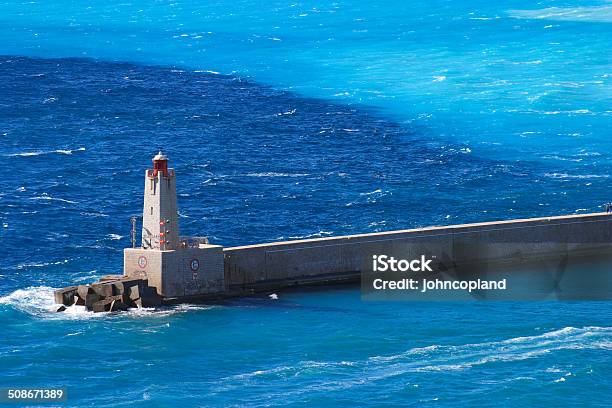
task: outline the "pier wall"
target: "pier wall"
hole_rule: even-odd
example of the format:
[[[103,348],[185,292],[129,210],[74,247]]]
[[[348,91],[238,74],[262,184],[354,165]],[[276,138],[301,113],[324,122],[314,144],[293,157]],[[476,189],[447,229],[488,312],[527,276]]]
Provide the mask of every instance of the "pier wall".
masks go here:
[[[612,246],[612,215],[605,213],[587,214],[446,226],[314,239],[289,241],[227,248],[223,249],[225,282],[227,290],[263,290],[312,282],[330,283],[334,281],[357,280],[362,272],[372,272],[372,255],[385,255],[408,259],[422,255],[433,255],[439,263],[463,264],[531,259],[552,256],[565,256],[585,254],[595,251],[609,250]]]

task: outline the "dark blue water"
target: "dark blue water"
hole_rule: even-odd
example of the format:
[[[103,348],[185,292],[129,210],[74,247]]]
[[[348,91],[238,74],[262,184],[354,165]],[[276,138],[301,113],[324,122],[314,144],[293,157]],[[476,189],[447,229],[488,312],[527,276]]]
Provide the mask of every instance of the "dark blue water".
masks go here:
[[[1,346],[4,385],[63,385],[69,388],[71,405],[167,405],[178,399],[182,404],[206,406],[237,405],[331,404],[362,405],[369,401],[394,405],[436,401],[451,406],[504,401],[512,405],[575,401],[605,402],[597,387],[609,388],[611,306],[607,303],[442,304],[414,303],[361,303],[358,288],[281,294],[279,300],[260,298],[213,306],[183,306],[166,310],[135,312],[125,316],[96,316],[81,311],[59,316],[51,313],[51,288],[121,271],[122,248],[128,245],[129,216],[140,211],[143,170],[158,147],[168,152],[177,170],[181,227],[186,234],[208,234],[212,241],[226,245],[381,230],[414,226],[569,212],[582,205],[586,210],[605,197],[606,179],[595,178],[589,186],[568,184],[562,179],[545,176],[549,170],[543,163],[495,161],[469,152],[469,147],[432,136],[427,129],[401,125],[368,108],[307,99],[232,77],[165,68],[75,59],[47,60],[3,56],[0,64],[2,157],[6,171],[1,192],[2,218],[1,314],[4,325]]]
[[[263,6],[248,2],[160,2],[154,7],[139,1],[121,4],[0,3],[0,131],[0,158],[3,170],[0,191],[0,386],[66,386],[69,406],[375,406],[530,406],[609,405],[612,338],[610,303],[362,303],[358,288],[280,293],[278,301],[263,297],[212,305],[184,305],[169,309],[133,311],[123,315],[95,315],[77,310],[61,315],[52,313],[52,288],[89,281],[122,270],[122,249],[129,245],[129,216],[141,212],[144,170],[159,148],[167,152],[177,173],[181,230],[186,235],[205,235],[222,246],[476,221],[597,211],[610,199],[612,156],[610,140],[610,4],[598,2],[543,2],[531,8],[517,1],[461,4],[447,1],[386,3],[337,2],[332,4],[272,2]]]

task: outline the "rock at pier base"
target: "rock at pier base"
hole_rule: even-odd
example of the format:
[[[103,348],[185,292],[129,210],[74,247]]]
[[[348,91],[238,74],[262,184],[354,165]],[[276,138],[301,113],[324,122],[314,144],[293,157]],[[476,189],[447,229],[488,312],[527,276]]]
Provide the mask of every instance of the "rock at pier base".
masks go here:
[[[78,296],[82,299],[86,299],[86,298],[88,294],[93,293],[93,289],[88,285],[79,285],[77,290]]]
[[[101,282],[114,281],[126,278],[122,275],[106,275],[102,277],[101,277],[99,281]]]
[[[89,310],[95,302],[99,301],[100,297],[101,298],[98,294],[93,293],[91,294],[87,294],[84,300],[85,301],[85,305]]]
[[[111,285],[103,283],[93,283],[91,286],[94,292],[103,298],[108,297],[113,295],[113,288]]]
[[[89,310],[96,312],[101,312],[124,311],[131,307],[148,307],[161,305],[163,298],[159,295],[154,287],[149,287],[147,279],[139,279],[124,277],[118,279],[106,279],[87,285],[72,286],[55,291],[55,301],[62,306],[57,309],[58,312],[66,310],[65,306],[70,306],[75,304],[84,306]]]
[[[124,311],[130,307],[130,303],[126,302],[127,298],[123,295],[115,295],[96,302],[92,306],[92,310],[95,312],[101,312]]]
[[[54,292],[55,303],[57,304],[69,306],[75,304],[75,297],[77,293],[77,286],[72,286],[60,289],[59,289]]]

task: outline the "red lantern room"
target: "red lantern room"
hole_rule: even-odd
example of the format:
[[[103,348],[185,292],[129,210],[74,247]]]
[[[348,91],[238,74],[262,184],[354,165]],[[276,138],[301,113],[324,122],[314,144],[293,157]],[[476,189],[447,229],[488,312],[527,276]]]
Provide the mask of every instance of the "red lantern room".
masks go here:
[[[160,151],[159,152],[153,159],[153,177],[157,178],[158,172],[160,172],[165,176],[163,177],[168,177],[168,160],[166,156]]]

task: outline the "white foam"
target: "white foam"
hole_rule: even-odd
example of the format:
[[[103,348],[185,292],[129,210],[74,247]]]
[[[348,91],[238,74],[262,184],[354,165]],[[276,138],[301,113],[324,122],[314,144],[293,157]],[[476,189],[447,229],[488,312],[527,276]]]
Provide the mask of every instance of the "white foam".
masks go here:
[[[597,175],[597,174],[574,175],[571,175],[567,173],[545,173],[544,176],[546,177],[558,179],[594,179],[607,178],[610,176],[606,174]]]
[[[361,197],[362,196],[374,195],[383,193],[382,188],[381,190],[380,188],[370,192],[360,193]],[[385,193],[387,192],[386,190]]]
[[[577,21],[600,22],[612,22],[612,5],[603,5],[601,6],[569,7],[552,7],[540,9],[526,10],[511,10],[507,12],[510,17],[520,19],[539,19],[559,21]]]
[[[268,172],[264,172],[262,173],[247,173],[246,176],[251,177],[304,177],[310,175],[307,173],[288,173]]]
[[[379,188],[373,191],[369,192],[360,193],[359,196],[361,197],[344,205],[347,207],[350,207],[354,205],[357,205],[369,203],[376,203],[380,199],[393,194],[390,190],[383,190]]]
[[[289,236],[290,239],[304,239],[320,237],[329,236],[333,235],[333,233],[334,232],[321,230],[320,232],[314,233],[298,236]]]
[[[278,116],[291,115],[292,115],[296,113],[297,109],[292,109],[287,111],[275,114]]]
[[[15,153],[4,155],[10,157],[28,157],[44,155],[52,154],[56,154],[71,155],[76,152],[84,151],[87,150],[83,147],[78,148],[70,150],[66,149],[60,149],[48,151],[35,151]]]
[[[54,311],[55,302],[53,296],[53,288],[43,286],[38,287],[30,287],[23,289],[19,289],[7,295],[0,298],[0,304],[9,305],[34,315],[40,315]]]
[[[289,393],[301,394],[323,389],[329,391],[348,388],[388,378],[416,372],[430,372],[467,370],[475,366],[493,363],[502,363],[514,361],[532,359],[561,350],[572,349],[606,349],[605,343],[610,343],[612,338],[612,327],[565,327],[538,335],[517,337],[496,341],[458,345],[433,345],[410,349],[400,354],[381,356],[374,356],[365,360],[347,361],[303,361],[291,366],[285,365],[265,368],[226,378],[235,381],[228,386],[227,381],[223,381],[224,387],[239,387],[248,382],[281,380],[307,372],[309,375],[331,373],[336,378],[341,375],[344,379],[340,381],[332,380],[306,386]],[[521,379],[533,380],[532,377],[511,377],[505,381]],[[567,372],[562,378],[561,382],[573,373]],[[562,372],[552,368],[546,372]],[[327,377],[321,374],[320,378]]]
[[[582,158],[562,157],[564,156],[554,155],[545,155],[541,158],[548,159],[563,161],[578,162],[580,162],[584,160]]]
[[[80,215],[88,216],[93,217],[109,217],[109,215],[101,213],[83,212],[81,212]]]
[[[215,75],[221,75],[220,72],[209,70],[196,70],[193,72],[200,73],[207,73]]]
[[[210,305],[181,304],[172,307],[150,308],[134,308],[130,309],[126,312],[116,313],[95,313],[86,309],[85,306],[79,306],[75,305],[67,307],[65,311],[61,312],[55,312],[60,305],[54,303],[54,292],[55,288],[42,286],[19,289],[11,293],[0,298],[0,305],[6,305],[39,318],[58,320],[84,320],[96,318],[103,318],[111,316],[124,316],[128,318],[147,318],[152,317],[157,318],[190,312],[207,310],[219,307]]]
[[[65,264],[69,262],[68,258],[63,260],[51,262],[38,262],[17,264],[16,269],[37,268],[45,267],[49,266]]]
[[[44,200],[57,201],[72,204],[77,204],[77,202],[75,201],[49,196],[47,193],[44,193],[39,196],[34,197],[30,197],[31,200]]]

